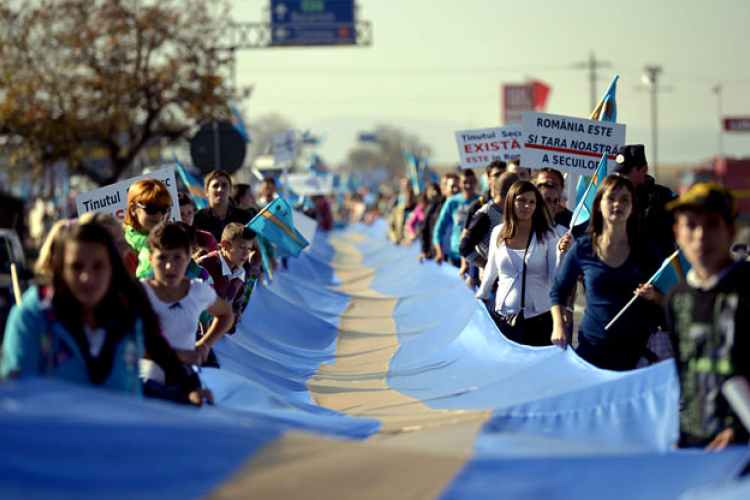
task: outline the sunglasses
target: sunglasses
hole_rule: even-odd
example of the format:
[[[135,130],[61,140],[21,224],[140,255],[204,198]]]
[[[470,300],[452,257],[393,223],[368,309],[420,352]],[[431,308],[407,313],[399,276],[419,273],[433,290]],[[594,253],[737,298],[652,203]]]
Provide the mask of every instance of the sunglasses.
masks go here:
[[[142,209],[149,215],[155,215],[160,214],[165,215],[171,213],[171,207],[167,206],[154,204],[150,203],[143,203],[139,202],[135,204],[137,207]]]

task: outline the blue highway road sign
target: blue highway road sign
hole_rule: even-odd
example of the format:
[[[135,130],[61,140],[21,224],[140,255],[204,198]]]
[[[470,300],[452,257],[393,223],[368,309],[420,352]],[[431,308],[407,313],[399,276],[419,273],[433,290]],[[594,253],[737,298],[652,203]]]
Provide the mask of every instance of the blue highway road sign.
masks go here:
[[[354,0],[271,0],[271,45],[323,45],[356,44],[355,13]]]

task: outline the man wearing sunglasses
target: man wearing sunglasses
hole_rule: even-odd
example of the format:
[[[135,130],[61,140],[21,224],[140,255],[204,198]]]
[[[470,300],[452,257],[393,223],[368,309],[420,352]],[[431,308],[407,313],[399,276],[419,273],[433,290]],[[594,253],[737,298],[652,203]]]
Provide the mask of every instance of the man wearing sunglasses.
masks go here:
[[[248,211],[230,205],[230,199],[232,188],[232,182],[228,173],[222,170],[214,170],[205,177],[204,184],[204,189],[209,201],[209,207],[202,209],[195,213],[193,224],[198,229],[210,232],[220,242],[222,233],[227,224],[234,222],[246,225],[251,219],[251,215]]]
[[[570,222],[573,214],[570,210],[562,205],[562,195],[564,191],[565,183],[564,177],[560,171],[549,167],[538,170],[534,183],[537,188],[541,189],[543,185],[551,185],[557,192],[558,203],[553,211],[551,207],[554,218],[554,222],[559,225],[569,228]]]

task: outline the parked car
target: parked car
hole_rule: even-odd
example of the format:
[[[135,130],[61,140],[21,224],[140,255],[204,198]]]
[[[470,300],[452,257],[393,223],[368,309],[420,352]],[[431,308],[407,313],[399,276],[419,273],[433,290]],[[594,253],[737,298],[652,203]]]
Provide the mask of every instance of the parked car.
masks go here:
[[[11,308],[15,302],[15,293],[11,268],[14,263],[18,278],[19,292],[22,293],[30,285],[33,274],[27,267],[24,253],[20,239],[15,231],[10,229],[0,229],[0,340],[4,332],[6,321]]]

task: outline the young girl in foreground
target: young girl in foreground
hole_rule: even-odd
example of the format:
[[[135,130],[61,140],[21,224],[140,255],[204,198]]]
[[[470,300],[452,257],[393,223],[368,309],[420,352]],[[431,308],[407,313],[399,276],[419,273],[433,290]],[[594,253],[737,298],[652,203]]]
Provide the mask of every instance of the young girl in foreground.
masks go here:
[[[605,331],[605,327],[628,302],[641,283],[646,283],[662,262],[654,244],[638,234],[638,215],[633,209],[634,187],[626,177],[614,174],[605,178],[599,186],[593,204],[594,211],[589,228],[591,235],[580,239],[572,244],[568,233],[560,240],[559,249],[568,252],[550,292],[554,325],[552,342],[563,349],[572,342],[564,325],[563,316],[565,305],[578,276],[583,275],[586,301],[585,312],[578,331],[579,344],[576,351],[580,356],[598,367],[614,370],[634,369],[645,350],[649,336],[653,330],[652,318],[658,313],[658,307],[645,300],[637,300],[609,330]]]
[[[0,373],[3,377],[25,375],[40,375],[139,395],[143,389],[138,377],[138,360],[146,354],[156,361],[175,381],[183,400],[199,404],[206,393],[200,389],[196,377],[189,377],[159,332],[157,319],[139,284],[128,275],[109,232],[97,223],[67,226],[58,234],[51,256],[51,286],[44,288],[35,287],[26,292],[21,305],[11,310],[3,344],[3,356]]]
[[[148,236],[148,245],[154,277],[141,280],[162,327],[162,334],[176,352],[179,359],[186,365],[199,365],[206,361],[211,348],[232,325],[234,316],[229,305],[217,296],[212,287],[203,281],[188,279],[185,275],[191,259],[191,243],[189,235],[179,223],[165,223],[154,228]],[[141,376],[145,382],[145,394],[173,400],[174,389],[161,369],[148,359],[141,360]],[[196,343],[196,333],[200,313],[207,309],[215,318],[207,332]]]

